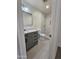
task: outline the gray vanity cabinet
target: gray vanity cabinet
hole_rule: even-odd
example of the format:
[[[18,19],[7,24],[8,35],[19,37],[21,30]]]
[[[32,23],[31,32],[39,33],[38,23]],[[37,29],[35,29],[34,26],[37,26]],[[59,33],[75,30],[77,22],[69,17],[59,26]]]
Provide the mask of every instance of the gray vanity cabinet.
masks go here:
[[[33,32],[25,34],[25,36],[26,48],[27,51],[31,49],[33,47],[38,44],[38,40],[39,36],[38,31],[34,32]]]

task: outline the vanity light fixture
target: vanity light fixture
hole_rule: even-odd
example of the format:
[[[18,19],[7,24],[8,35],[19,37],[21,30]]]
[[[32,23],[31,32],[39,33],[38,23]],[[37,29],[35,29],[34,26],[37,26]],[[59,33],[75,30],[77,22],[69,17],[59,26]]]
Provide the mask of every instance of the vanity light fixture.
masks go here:
[[[22,7],[22,10],[26,12],[29,12],[30,11],[29,8],[25,7]]]

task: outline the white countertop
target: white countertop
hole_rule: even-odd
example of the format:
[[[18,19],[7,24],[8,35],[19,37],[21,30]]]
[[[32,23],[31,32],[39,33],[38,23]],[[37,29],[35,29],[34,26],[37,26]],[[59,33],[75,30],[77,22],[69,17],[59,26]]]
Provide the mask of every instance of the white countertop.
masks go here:
[[[25,30],[24,33],[29,33],[39,31],[41,30],[39,28],[31,27],[24,27]]]

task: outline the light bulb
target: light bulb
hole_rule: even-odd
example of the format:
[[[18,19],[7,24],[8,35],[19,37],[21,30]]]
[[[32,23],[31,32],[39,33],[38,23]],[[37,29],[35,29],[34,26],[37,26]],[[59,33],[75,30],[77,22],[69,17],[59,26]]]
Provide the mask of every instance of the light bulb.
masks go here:
[[[47,10],[49,7],[49,5],[46,5]]]

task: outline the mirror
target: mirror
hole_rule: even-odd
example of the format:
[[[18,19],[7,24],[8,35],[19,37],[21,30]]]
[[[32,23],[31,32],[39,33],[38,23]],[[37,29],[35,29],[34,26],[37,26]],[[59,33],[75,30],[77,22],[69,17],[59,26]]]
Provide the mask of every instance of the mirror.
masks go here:
[[[23,18],[24,26],[32,26],[33,25],[33,21],[32,14],[27,11],[29,10],[25,7],[22,7]]]
[[[33,24],[32,14],[25,12],[23,12],[23,18],[24,26],[32,26]]]

